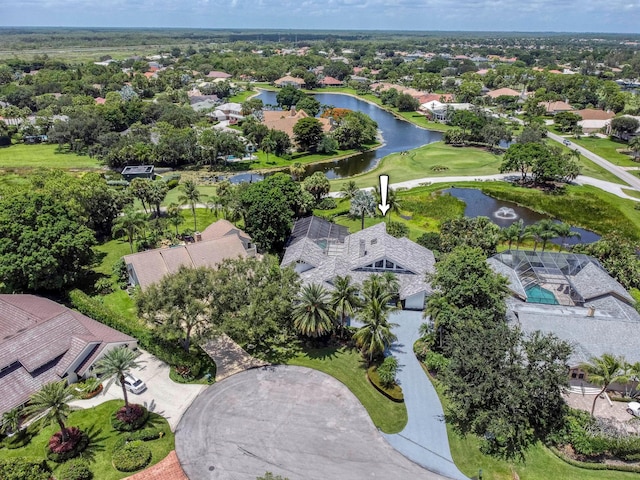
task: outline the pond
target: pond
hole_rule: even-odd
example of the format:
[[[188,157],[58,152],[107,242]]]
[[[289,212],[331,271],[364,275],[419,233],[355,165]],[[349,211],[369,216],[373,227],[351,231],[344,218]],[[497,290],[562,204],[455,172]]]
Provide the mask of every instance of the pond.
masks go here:
[[[465,202],[465,207],[464,216],[471,217],[486,216],[494,223],[503,228],[508,226],[522,218],[525,225],[531,225],[543,219],[552,218],[529,209],[510,202],[498,200],[485,194],[480,190],[476,189],[458,188],[453,187],[443,191]],[[572,227],[571,230],[579,233],[580,237],[572,237],[563,240],[568,246],[580,243],[592,243],[600,239],[599,235],[593,232],[577,227]],[[561,244],[563,239],[552,239],[552,243]]]
[[[443,133],[420,128],[407,121],[400,120],[382,108],[352,96],[332,93],[320,93],[313,96],[322,105],[328,105],[338,108],[344,108],[365,113],[378,124],[378,128],[382,134],[385,144],[374,151],[358,154],[346,159],[337,160],[333,162],[322,163],[308,166],[306,176],[320,170],[324,172],[328,178],[332,179],[348,177],[368,171],[375,167],[380,159],[392,153],[415,149],[426,144],[442,140]],[[261,99],[265,105],[277,105],[276,97],[277,92],[263,91],[255,98]]]

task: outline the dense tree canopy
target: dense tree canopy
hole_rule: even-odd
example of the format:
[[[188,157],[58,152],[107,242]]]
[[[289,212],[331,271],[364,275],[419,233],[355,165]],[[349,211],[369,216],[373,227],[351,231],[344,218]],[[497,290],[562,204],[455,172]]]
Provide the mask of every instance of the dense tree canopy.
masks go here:
[[[91,247],[96,243],[94,233],[80,222],[66,204],[45,193],[26,193],[7,195],[0,199],[0,281],[5,292],[36,291],[48,290],[59,291],[71,287],[85,276],[94,259],[94,254]]]

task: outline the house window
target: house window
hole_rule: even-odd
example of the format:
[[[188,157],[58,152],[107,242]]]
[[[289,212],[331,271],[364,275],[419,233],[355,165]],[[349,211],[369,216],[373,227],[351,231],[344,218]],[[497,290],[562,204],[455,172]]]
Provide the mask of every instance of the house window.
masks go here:
[[[384,262],[384,260],[380,260],[380,261],[375,262],[375,268],[383,268]]]
[[[577,376],[576,372],[572,372],[571,374],[571,378],[574,378],[574,380]]]
[[[584,373],[580,373],[578,376],[579,379],[584,379]]]
[[[392,262],[388,260],[386,260],[386,269],[393,269],[395,268],[395,264]]]

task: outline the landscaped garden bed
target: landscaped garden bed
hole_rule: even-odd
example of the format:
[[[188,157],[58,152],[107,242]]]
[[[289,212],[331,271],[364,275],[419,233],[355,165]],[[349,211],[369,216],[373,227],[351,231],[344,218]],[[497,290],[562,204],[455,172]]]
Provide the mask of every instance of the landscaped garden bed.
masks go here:
[[[150,466],[163,459],[174,448],[174,436],[166,420],[158,414],[149,412],[145,428],[132,432],[118,432],[111,427],[111,415],[122,406],[122,400],[112,400],[92,408],[71,412],[67,423],[76,427],[88,435],[89,443],[81,457],[87,458],[87,465],[94,474],[94,479],[107,480],[118,480],[131,474],[118,471],[112,464],[114,450],[128,442],[142,441],[151,453]],[[66,465],[77,460],[69,460],[58,464],[46,459],[49,438],[59,429],[56,424],[43,428],[33,423],[29,428],[34,430],[33,438],[23,447],[12,449],[0,449],[0,467],[3,461],[16,462],[20,459],[40,463],[44,461],[46,467],[52,471],[55,478],[59,479],[60,473],[67,469]],[[43,473],[43,480],[49,478],[50,474]]]

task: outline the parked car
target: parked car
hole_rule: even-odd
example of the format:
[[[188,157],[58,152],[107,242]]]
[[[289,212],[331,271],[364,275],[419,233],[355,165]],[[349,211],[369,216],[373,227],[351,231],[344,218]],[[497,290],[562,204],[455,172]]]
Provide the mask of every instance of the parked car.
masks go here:
[[[566,139],[564,141],[563,139],[563,144],[567,146],[571,145],[571,141]]]
[[[629,402],[627,406],[627,412],[632,415],[638,417],[640,417],[640,403],[638,402]]]
[[[141,380],[131,374],[127,374],[124,381],[126,389],[130,392],[135,394],[139,394],[143,392],[147,388],[145,383]],[[118,381],[117,383],[119,386],[120,384]]]

